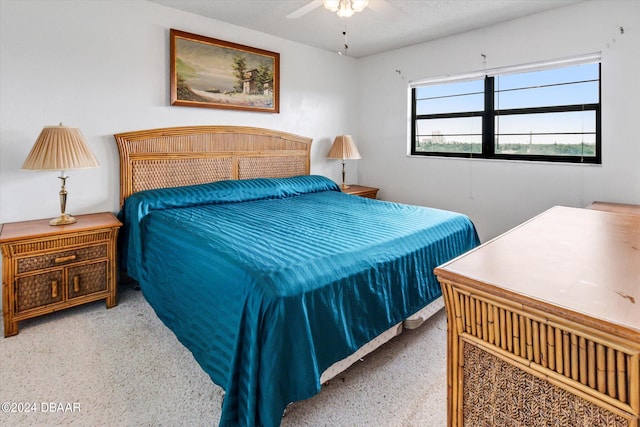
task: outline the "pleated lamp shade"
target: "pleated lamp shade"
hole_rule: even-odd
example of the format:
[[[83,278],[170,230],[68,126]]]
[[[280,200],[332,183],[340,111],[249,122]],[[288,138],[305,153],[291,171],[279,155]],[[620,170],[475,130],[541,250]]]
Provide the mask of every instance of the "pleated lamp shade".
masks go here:
[[[60,199],[61,215],[51,220],[49,225],[65,225],[75,223],[76,218],[66,213],[67,192],[65,184],[68,177],[64,172],[69,170],[98,167],[99,163],[87,145],[83,136],[78,128],[60,125],[58,126],[45,126],[39,136],[23,164],[22,169],[42,171],[55,170],[60,170],[61,188],[59,195]]]
[[[330,150],[326,158],[333,159],[360,159],[361,157],[356,145],[353,139],[350,135],[344,135],[336,137]]]
[[[61,125],[57,126],[45,126],[39,136],[26,159],[21,169],[34,170],[58,170],[63,171],[75,169],[90,168],[100,166],[94,155],[88,147],[83,136],[78,128],[65,126]]]
[[[353,139],[350,135],[342,135],[336,137],[330,150],[327,156],[330,159],[338,159],[342,160],[342,183],[341,188],[344,190],[349,188],[345,181],[346,177],[345,164],[345,159],[360,159],[361,157]]]

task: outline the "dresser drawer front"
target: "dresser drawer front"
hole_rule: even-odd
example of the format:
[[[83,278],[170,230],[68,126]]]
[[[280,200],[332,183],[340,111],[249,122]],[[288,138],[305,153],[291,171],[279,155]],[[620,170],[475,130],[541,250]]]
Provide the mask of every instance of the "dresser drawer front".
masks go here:
[[[104,262],[93,263],[79,266],[69,267],[67,275],[68,297],[69,299],[98,292],[106,292],[108,287],[107,263],[105,260]]]
[[[461,340],[464,362],[461,366],[463,395],[462,400],[462,413],[465,426],[588,426],[627,427],[634,426],[634,416],[602,402],[579,395],[556,383],[550,382],[544,374],[535,375],[520,368],[504,358],[500,358],[483,347]]]
[[[62,301],[63,297],[63,270],[59,269],[44,273],[23,277],[16,280],[16,312],[19,313],[31,309]]]
[[[74,262],[78,262],[85,261],[107,257],[107,243],[103,244],[57,252],[49,253],[31,257],[21,258],[17,259],[17,274],[25,273],[68,264]]]

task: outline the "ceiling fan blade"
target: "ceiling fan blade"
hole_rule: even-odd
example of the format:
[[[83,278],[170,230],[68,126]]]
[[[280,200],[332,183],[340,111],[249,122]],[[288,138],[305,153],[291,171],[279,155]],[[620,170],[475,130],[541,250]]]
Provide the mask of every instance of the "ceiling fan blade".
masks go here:
[[[292,19],[296,19],[308,13],[322,5],[322,0],[313,0],[310,2],[302,7],[287,15],[286,18]]]

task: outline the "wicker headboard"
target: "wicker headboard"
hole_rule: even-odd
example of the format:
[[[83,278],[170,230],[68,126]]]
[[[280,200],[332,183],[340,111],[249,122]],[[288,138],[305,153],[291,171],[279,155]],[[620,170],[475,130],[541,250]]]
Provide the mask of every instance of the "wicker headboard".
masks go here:
[[[298,175],[308,175],[310,171],[310,151],[312,139],[278,131],[253,127],[229,126],[192,126],[154,129],[115,134],[120,156],[120,207],[129,195],[143,190],[199,184],[229,179],[244,179],[264,177],[286,177]]]

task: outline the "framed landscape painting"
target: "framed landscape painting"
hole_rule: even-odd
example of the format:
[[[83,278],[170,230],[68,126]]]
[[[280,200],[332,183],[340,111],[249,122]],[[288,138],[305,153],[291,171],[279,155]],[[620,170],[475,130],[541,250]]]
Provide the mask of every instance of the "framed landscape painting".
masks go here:
[[[176,30],[170,28],[170,79],[171,105],[212,108],[231,109],[279,113],[279,53],[264,50]]]

